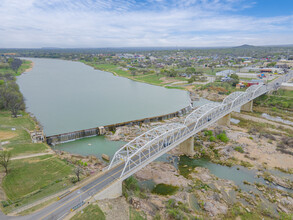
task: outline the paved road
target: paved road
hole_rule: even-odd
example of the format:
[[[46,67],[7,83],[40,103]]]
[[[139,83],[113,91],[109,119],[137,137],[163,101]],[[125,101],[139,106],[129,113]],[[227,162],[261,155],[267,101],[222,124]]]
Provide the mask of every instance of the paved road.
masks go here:
[[[120,175],[122,171],[124,163],[116,167],[106,172],[102,175],[90,183],[86,185],[80,189],[73,192],[67,196],[47,207],[34,214],[27,216],[18,217],[14,217],[6,216],[0,213],[0,220],[12,219],[27,220],[42,219],[51,220],[63,219],[69,213],[71,208],[78,204],[82,201],[87,199],[91,197],[106,187],[106,186],[115,182]]]
[[[73,192],[67,196],[45,208],[31,215],[19,217],[14,217],[6,216],[0,213],[0,219],[7,220],[5,219],[30,220],[38,219],[45,220],[60,220],[70,213],[71,208],[83,201],[91,197],[101,191],[108,186],[118,180],[121,174],[124,167],[125,163],[121,163],[121,164],[106,172],[90,183],[86,185],[80,189]],[[153,150],[147,153],[152,156],[156,154],[161,146],[155,143],[153,146]],[[135,167],[135,163],[138,162],[139,158],[135,157],[133,162],[127,167],[131,169]],[[149,159],[146,157],[142,157],[141,160],[143,162]]]
[[[60,200],[34,214],[28,216],[18,217],[13,217],[5,216],[0,213],[0,220],[11,219],[31,220],[38,219],[46,219],[57,220],[62,219],[69,213],[71,208],[80,203],[80,201],[86,200],[102,190],[106,187],[118,180],[121,174],[124,167],[125,163],[122,163],[98,177],[95,180],[81,188],[80,190],[72,192],[72,193]],[[132,163],[128,164],[125,171],[135,169],[139,161],[141,166],[145,166],[148,162],[149,157],[156,158],[155,154],[159,155],[163,151],[171,150],[168,146],[172,143],[168,141],[168,136],[165,140],[163,136],[155,140],[150,148],[144,151],[141,158],[138,158],[138,156],[133,157]],[[197,129],[202,129],[209,124],[214,122],[220,118],[214,118],[212,119],[207,119],[207,122],[203,123],[203,122],[197,126]],[[169,135],[173,135],[174,135],[173,143],[189,135],[177,136],[178,131]],[[195,125],[195,122],[193,122],[187,126],[191,132],[189,132],[190,134],[196,131],[192,131]],[[167,145],[164,143],[167,139]],[[171,142],[171,136],[170,137]]]

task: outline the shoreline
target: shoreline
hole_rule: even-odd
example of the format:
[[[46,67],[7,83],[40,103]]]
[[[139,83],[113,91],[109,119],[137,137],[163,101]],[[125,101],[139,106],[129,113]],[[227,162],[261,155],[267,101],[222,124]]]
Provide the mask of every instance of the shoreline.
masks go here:
[[[76,62],[80,62],[86,65],[91,67],[96,70],[104,71],[105,72],[112,73],[114,76],[126,78],[130,80],[151,85],[163,87],[167,89],[174,89],[183,90],[189,92],[189,90],[187,88],[183,87],[174,87],[167,85],[153,83],[140,80],[136,78],[134,78],[130,76],[126,76],[120,75],[116,72],[112,70],[102,69],[104,68],[99,68],[95,67],[88,63],[83,62],[79,60]]]
[[[26,72],[28,72],[32,70],[34,66],[35,65],[33,61],[29,60],[26,60],[32,62],[30,63],[30,67],[28,69],[24,70],[25,71],[20,74],[22,74]]]

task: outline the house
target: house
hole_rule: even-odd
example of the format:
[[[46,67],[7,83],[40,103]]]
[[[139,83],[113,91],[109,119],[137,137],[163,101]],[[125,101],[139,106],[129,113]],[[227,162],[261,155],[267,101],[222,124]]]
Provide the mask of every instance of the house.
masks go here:
[[[273,72],[272,69],[261,69],[260,72],[263,73],[272,73]]]
[[[217,71],[216,76],[222,76],[226,77],[230,75],[235,73],[235,71],[231,70],[224,70],[219,72],[218,73]]]

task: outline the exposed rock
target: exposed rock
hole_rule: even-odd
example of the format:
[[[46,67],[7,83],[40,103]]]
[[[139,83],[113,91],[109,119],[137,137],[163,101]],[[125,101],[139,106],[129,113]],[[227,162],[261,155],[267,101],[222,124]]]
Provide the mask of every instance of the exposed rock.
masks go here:
[[[277,208],[278,211],[284,212],[288,214],[289,212],[286,208],[279,204]]]
[[[285,197],[280,200],[280,201],[283,205],[290,206],[293,208],[293,198],[289,197]]]
[[[135,174],[137,178],[143,180],[147,180],[151,179],[157,184],[163,183],[166,184],[177,186],[184,186],[182,187],[188,186],[188,184],[192,182],[180,175],[179,174],[175,167],[167,163],[163,162],[153,162],[142,169]]]
[[[219,214],[226,214],[228,209],[227,205],[223,204],[224,203],[220,203],[216,201],[207,201],[209,202],[205,202],[204,207],[204,209],[208,212],[210,216],[215,216]]]
[[[110,157],[107,155],[106,154],[102,154],[102,158],[108,161],[110,160]]]
[[[99,201],[97,201],[98,204],[101,209],[105,214],[106,215],[106,219],[118,219],[125,220],[129,219],[129,205],[126,201],[124,197],[120,197],[116,199],[107,199]]]

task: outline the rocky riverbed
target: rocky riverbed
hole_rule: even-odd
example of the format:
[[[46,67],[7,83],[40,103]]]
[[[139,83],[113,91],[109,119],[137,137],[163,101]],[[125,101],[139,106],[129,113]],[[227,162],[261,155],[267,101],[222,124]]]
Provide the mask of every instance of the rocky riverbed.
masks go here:
[[[161,219],[174,219],[179,216],[191,218],[195,217],[207,219],[222,219],[226,218],[233,219],[242,217],[246,219],[279,218],[292,218],[293,208],[293,197],[292,193],[293,179],[293,162],[292,127],[265,119],[258,119],[257,115],[236,113],[232,116],[239,120],[239,124],[232,124],[228,127],[215,124],[195,137],[195,146],[196,154],[191,160],[203,157],[225,166],[236,166],[245,167],[252,170],[255,175],[251,177],[252,181],[242,181],[241,186],[229,179],[221,178],[211,173],[209,169],[202,167],[192,167],[180,164],[184,169],[178,170],[170,163],[159,161],[153,162],[135,174],[135,178],[139,181],[153,181],[155,185],[160,184],[165,184],[178,187],[178,191],[173,195],[160,195],[152,193],[150,189],[145,192],[144,196],[134,195],[128,198],[129,204],[146,215],[148,219],[153,219],[153,216],[161,216]],[[184,117],[166,121],[136,126],[126,126],[118,128],[115,133],[108,132],[106,137],[112,140],[118,140],[129,141],[146,131],[156,126],[169,122],[182,122]],[[179,149],[173,149],[170,154],[176,156],[182,155]],[[229,141],[224,141],[218,136],[224,133]],[[257,181],[259,177],[262,181]]]

